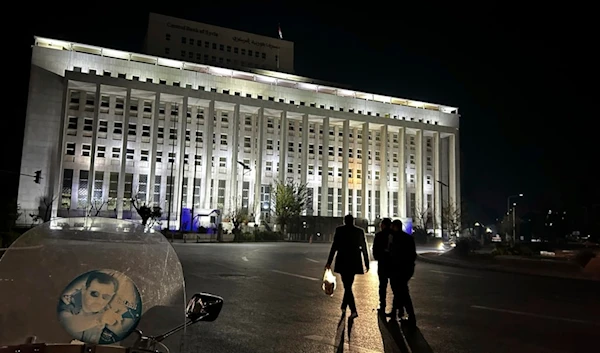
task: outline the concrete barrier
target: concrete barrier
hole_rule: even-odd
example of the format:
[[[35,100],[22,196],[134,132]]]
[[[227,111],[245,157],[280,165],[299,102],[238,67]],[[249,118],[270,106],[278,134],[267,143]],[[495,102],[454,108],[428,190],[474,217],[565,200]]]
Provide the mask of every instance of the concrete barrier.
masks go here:
[[[597,254],[596,257],[592,258],[587,264],[585,267],[583,272],[598,279],[600,279],[600,254]]]

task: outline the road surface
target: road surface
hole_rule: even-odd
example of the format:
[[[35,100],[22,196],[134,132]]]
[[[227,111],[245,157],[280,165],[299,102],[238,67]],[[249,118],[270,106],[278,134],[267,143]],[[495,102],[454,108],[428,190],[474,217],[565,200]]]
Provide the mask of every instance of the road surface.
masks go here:
[[[320,289],[324,264],[330,244],[277,243],[206,244],[175,243],[175,248],[182,262],[186,280],[187,295],[197,292],[210,292],[224,297],[225,304],[218,320],[212,323],[199,323],[189,328],[188,348],[195,352],[425,352],[447,353],[458,352],[494,353],[517,352],[590,352],[598,348],[597,336],[600,331],[600,283],[460,269],[418,262],[414,278],[410,283],[411,293],[418,315],[418,330],[411,332],[382,321],[376,313],[378,301],[377,290],[376,262],[372,262],[371,273],[357,277],[354,288],[360,316],[351,322],[341,318],[340,305],[343,292],[340,283],[333,297],[326,296]]]

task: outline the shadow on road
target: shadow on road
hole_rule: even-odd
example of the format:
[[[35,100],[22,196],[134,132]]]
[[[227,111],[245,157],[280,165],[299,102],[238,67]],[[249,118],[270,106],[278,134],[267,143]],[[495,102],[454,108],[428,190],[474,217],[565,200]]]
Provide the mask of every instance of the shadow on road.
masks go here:
[[[433,350],[423,336],[418,327],[413,327],[403,324],[401,329],[398,321],[394,319],[388,320],[383,316],[378,314],[378,324],[382,337],[384,348],[384,352],[389,353],[395,352],[410,353],[433,353]]]
[[[336,334],[334,342],[334,346],[336,347],[335,353],[342,353],[344,349],[344,337],[346,325],[346,315],[342,314],[338,323]]]
[[[386,321],[386,318],[382,315],[378,315],[378,324],[380,332],[382,337],[384,348],[384,353],[394,353],[398,352],[407,353],[411,353],[405,341],[397,321],[395,320]]]
[[[433,353],[432,349],[422,334],[418,327],[413,327],[406,325],[402,325],[402,331],[409,347],[411,348],[412,352],[419,353]]]

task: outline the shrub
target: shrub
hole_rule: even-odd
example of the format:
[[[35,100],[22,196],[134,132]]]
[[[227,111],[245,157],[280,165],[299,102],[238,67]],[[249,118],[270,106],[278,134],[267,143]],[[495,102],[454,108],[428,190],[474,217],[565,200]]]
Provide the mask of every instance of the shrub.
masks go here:
[[[464,257],[468,256],[468,254],[472,251],[471,248],[471,240],[467,237],[462,237],[457,240],[456,245],[456,251],[459,256]]]
[[[255,241],[278,241],[283,239],[282,234],[278,232],[268,231],[257,231],[259,232],[255,232]]]

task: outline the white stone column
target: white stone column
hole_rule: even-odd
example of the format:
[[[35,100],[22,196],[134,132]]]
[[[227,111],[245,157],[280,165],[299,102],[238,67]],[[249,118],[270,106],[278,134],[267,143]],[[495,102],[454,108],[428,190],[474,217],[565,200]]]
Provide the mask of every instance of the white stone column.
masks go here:
[[[449,192],[450,200],[452,207],[456,207],[457,210],[460,210],[460,181],[459,177],[460,163],[458,137],[458,132],[449,136]]]
[[[241,206],[241,193],[238,193],[238,175],[240,170],[244,173],[243,167],[240,169],[238,164],[240,144],[239,140],[240,130],[239,131],[240,120],[239,116],[240,110],[240,104],[235,104],[232,120],[233,129],[232,127],[231,157],[230,165],[231,167],[230,178],[230,187],[226,190],[225,201],[229,200],[229,211],[234,211]]]
[[[256,165],[255,169],[254,192],[254,198],[253,202],[254,208],[255,222],[260,223],[261,219],[261,190],[263,165],[264,143],[264,108],[260,107],[258,111],[258,131],[259,135],[258,140],[258,145],[256,149]],[[280,146],[280,153],[285,153],[286,149],[284,149],[284,146]],[[280,171],[287,167],[280,165]],[[284,129],[283,124],[280,128]]]
[[[174,200],[173,207],[173,212],[178,229],[181,225],[182,202],[184,197],[187,198],[187,195],[183,195],[182,191],[183,187],[183,178],[187,177],[187,173],[185,171],[185,167],[184,160],[186,147],[185,138],[186,140],[187,118],[188,96],[183,96],[182,104],[179,108],[178,123],[177,129],[178,129],[178,164],[175,193],[173,199]],[[188,158],[188,164],[191,159],[192,158]],[[188,179],[188,190],[190,184]],[[190,134],[190,140],[191,138],[191,132]]]
[[[349,214],[348,205],[348,184],[349,162],[349,135],[350,133],[349,120],[344,120],[343,125],[343,141],[342,158],[343,156],[342,165],[342,186],[341,190],[342,194],[342,216]]]
[[[398,179],[399,190],[398,201],[398,213],[401,218],[406,218],[408,214],[407,213],[406,202],[407,198],[406,189],[406,170],[405,139],[405,128],[401,127],[399,130],[398,139],[399,144],[398,157],[399,162]]]
[[[149,155],[150,173],[148,182],[147,201],[148,206],[154,204],[152,203],[160,204],[160,200],[153,200],[154,194],[156,167],[157,137],[159,122],[160,92],[157,92],[155,98],[153,109],[152,120],[151,142],[151,147]]]
[[[415,173],[416,171],[415,180],[415,208],[413,216],[413,224],[421,226],[419,219],[415,219],[417,214],[424,211],[424,190],[423,183],[424,185],[423,150],[424,150],[423,145],[425,139],[423,137],[423,130],[418,129],[416,133],[415,142]]]
[[[323,139],[322,143],[323,149],[322,168],[321,185],[321,193],[320,197],[321,203],[321,209],[320,216],[328,216],[328,200],[329,176],[328,172],[329,160],[329,118],[327,117],[323,119]]]
[[[57,155],[54,156],[58,162],[56,169],[52,169],[55,174],[54,178],[55,182],[54,185],[50,185],[53,197],[56,197],[57,201],[52,203],[51,218],[53,219],[57,217],[58,209],[62,207],[62,188],[64,177],[63,165],[64,165],[65,146],[66,142],[65,136],[68,112],[69,102],[70,98],[69,93],[69,81],[65,80],[64,84],[61,117],[61,123],[59,133]],[[71,194],[74,194],[73,189]]]
[[[361,206],[361,210],[362,218],[367,218],[367,213],[368,207],[367,207],[369,200],[368,196],[367,187],[369,164],[368,156],[369,144],[369,123],[363,123],[362,130],[362,153],[361,186],[362,199]]]
[[[287,167],[287,163],[288,135],[289,129],[287,115],[286,111],[282,111],[280,115],[280,127],[281,125],[280,134],[280,139],[279,162],[279,169],[278,178],[281,183],[284,183],[286,179]]]
[[[304,114],[302,118],[302,142],[301,165],[301,184],[306,186],[307,182],[307,172],[308,162],[309,140],[309,129],[308,114]]]
[[[131,88],[127,88],[126,94],[124,115],[123,116],[123,123],[122,140],[121,151],[120,155],[121,159],[120,171],[118,180],[117,197],[117,218],[122,220],[123,214],[123,209],[124,185],[126,173],[126,155],[128,143],[128,129],[130,109],[131,97]]]
[[[388,126],[384,124],[381,128],[381,136],[380,159],[381,157],[380,166],[381,164],[380,173],[380,188],[379,186],[380,194],[380,207],[381,217],[392,217],[389,211],[388,192],[388,171],[387,167],[388,163],[387,149],[388,139]]]
[[[210,209],[213,205],[210,204],[210,195],[211,189],[210,182],[212,178],[212,169],[211,158],[213,155],[213,147],[214,149],[213,140],[214,126],[215,104],[215,100],[209,102],[208,114],[205,115],[205,144],[203,160],[204,170],[204,180],[202,180],[204,192],[201,193],[202,203],[204,209]]]
[[[97,135],[99,120],[99,112],[101,96],[101,84],[96,84],[95,100],[94,104],[93,125],[92,139],[90,161],[89,169],[88,186],[88,205],[86,209],[86,213],[92,203],[92,199],[93,195],[95,179],[95,164],[97,145]],[[124,125],[124,129],[126,128]]]
[[[432,180],[434,189],[433,198],[433,205],[434,233],[441,224],[442,211],[441,202],[441,184],[437,181],[441,181],[441,175],[440,171],[441,167],[440,158],[440,136],[439,132],[434,132],[432,141],[433,155],[433,180]]]

